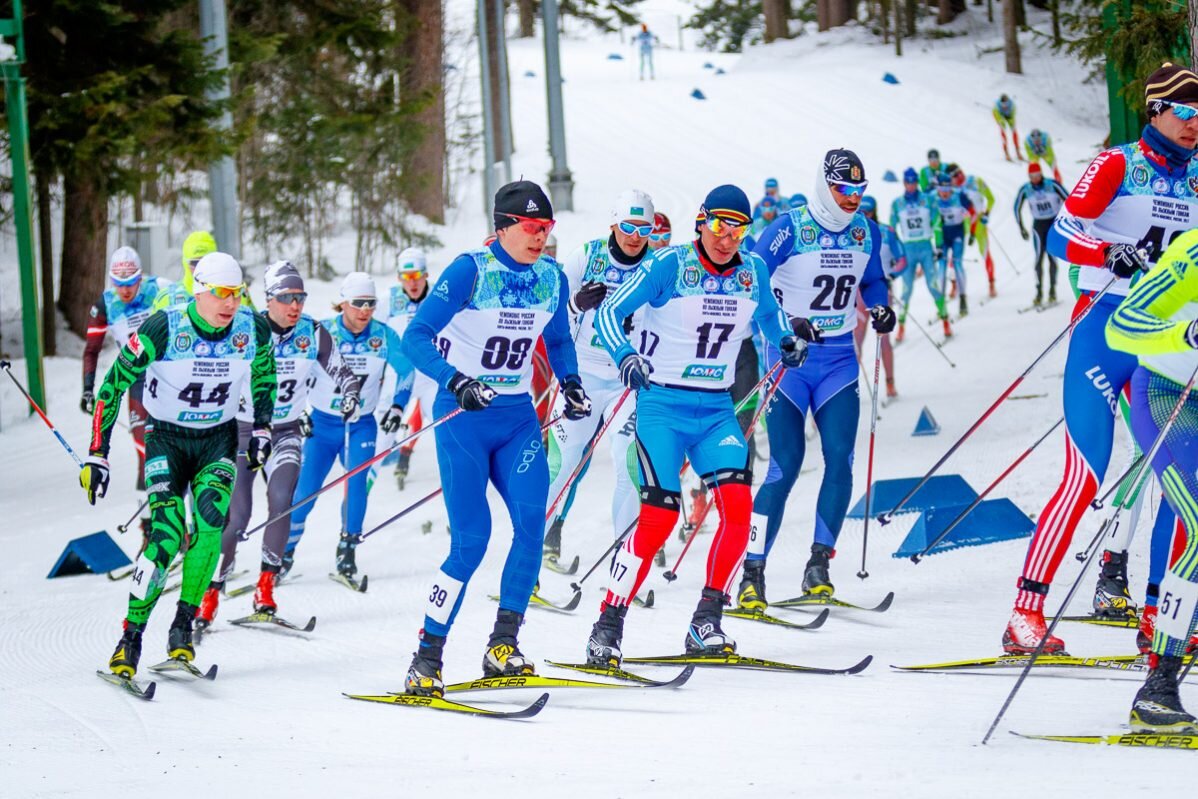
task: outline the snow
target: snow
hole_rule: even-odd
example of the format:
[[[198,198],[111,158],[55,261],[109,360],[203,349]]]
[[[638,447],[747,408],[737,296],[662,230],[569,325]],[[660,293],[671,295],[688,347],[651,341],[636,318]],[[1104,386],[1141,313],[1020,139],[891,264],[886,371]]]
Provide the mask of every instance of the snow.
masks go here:
[[[357,595],[327,580],[339,527],[338,503],[328,495],[317,503],[295,565],[302,578],[278,591],[283,616],[320,619],[311,636],[235,629],[223,622],[249,611],[249,597],[223,601],[215,633],[201,647],[198,662],[222,667],[215,684],[179,685],[162,676],[154,702],[140,703],[93,678],[119,637],[126,590],[102,577],[43,578],[68,539],[106,528],[131,555],[138,541],[115,530],[134,510],[131,439],[114,433],[112,493],[93,510],[78,487],[73,464],[37,418],[24,418],[10,380],[0,377],[4,456],[0,465],[1,547],[7,559],[0,590],[0,768],[5,796],[74,796],[205,788],[219,795],[405,795],[468,796],[483,792],[584,797],[791,795],[860,796],[917,791],[926,798],[997,794],[1008,786],[1042,786],[1071,795],[1112,796],[1138,787],[1149,768],[1181,775],[1168,754],[1020,742],[1005,733],[1113,733],[1126,719],[1138,675],[1029,679],[989,747],[977,745],[1015,678],[895,673],[888,665],[996,655],[1027,543],[1018,541],[931,557],[919,566],[891,558],[911,520],[870,528],[869,580],[857,581],[862,524],[848,523],[832,570],[840,596],[869,605],[895,590],[894,607],[882,616],[836,611],[818,632],[788,631],[730,619],[725,624],[745,654],[813,665],[846,666],[872,653],[874,665],[855,678],[702,670],[680,691],[553,691],[547,709],[532,722],[507,723],[350,702],[340,693],[399,690],[422,618],[425,594],[448,545],[444,507],[435,501],[363,545],[358,555],[370,592]],[[903,60],[862,31],[849,30],[756,48],[743,56],[660,50],[657,82],[637,82],[635,60],[607,61],[619,38],[573,32],[563,43],[569,161],[576,183],[574,212],[559,215],[560,254],[607,229],[607,203],[629,185],[647,189],[679,230],[710,187],[731,180],[755,195],[765,176],[777,176],[785,192],[809,192],[824,149],[846,145],[861,154],[882,208],[900,188],[880,181],[883,170],[921,164],[929,146],[987,178],[998,198],[993,220],[1000,296],[983,304],[984,272],[971,262],[973,311],[944,350],[958,363],[952,370],[913,329],[896,353],[900,401],[880,412],[875,479],[920,475],[1068,323],[1068,305],[1019,316],[1032,294],[1031,247],[1020,240],[1009,209],[1024,168],[1002,161],[988,104],[1004,90],[1019,102],[1021,133],[1040,126],[1052,133],[1067,181],[1074,180],[1105,134],[1105,104],[1097,87],[1082,84],[1084,69],[1028,46],[1022,78],[1001,73],[1002,53],[979,53],[976,39],[909,42]],[[948,465],[981,489],[1059,417],[1062,347],[1033,372],[1016,395],[1044,395],[1005,404]],[[700,538],[672,585],[652,571],[658,607],[628,614],[625,653],[676,652],[700,588],[707,536]],[[494,544],[473,582],[445,654],[447,680],[475,677],[496,606],[485,597],[497,588],[511,526],[493,494]],[[539,180],[548,171],[542,54],[539,41],[511,40],[516,172]],[[798,594],[821,470],[814,440],[768,571],[769,597]],[[570,616],[530,609],[521,646],[550,675],[544,659],[579,661],[600,597],[602,570],[587,583],[583,605]],[[580,554],[585,570],[611,540],[606,501],[613,484],[602,452],[565,529],[565,555]],[[996,492],[1036,515],[1062,473],[1059,431]],[[78,452],[86,447],[89,420],[77,410],[78,355],[47,360],[51,417]],[[368,529],[438,486],[432,441],[420,443],[405,491],[381,478],[367,514]],[[440,265],[485,232],[476,179],[429,260]],[[1133,633],[1078,625],[1060,630],[1075,655],[1131,652]],[[176,595],[166,595],[147,630],[143,668],[161,656]],[[869,404],[864,390],[853,501],[864,489]],[[1147,565],[1147,535],[1133,545],[1132,581],[1141,594]],[[943,426],[939,437],[909,436],[925,404]],[[542,593],[565,600],[571,579],[545,573]],[[308,310],[321,315],[336,287],[315,283]],[[917,284],[912,316],[921,323],[934,315],[925,289]],[[1054,608],[1078,572],[1068,557],[1053,592]],[[963,26],[985,27],[984,44],[1000,41],[972,5]],[[1069,552],[1083,548],[1101,521],[1089,515]],[[537,694],[470,697],[508,708]],[[679,3],[645,3],[667,26]],[[1073,611],[1084,612],[1093,578],[1085,577]],[[254,569],[256,540],[242,545],[242,567]],[[1125,449],[1117,442],[1111,472],[1121,472]],[[672,566],[681,546],[672,538],[666,551]],[[881,82],[886,70],[901,79],[897,87]],[[714,77],[705,61],[728,70]]]

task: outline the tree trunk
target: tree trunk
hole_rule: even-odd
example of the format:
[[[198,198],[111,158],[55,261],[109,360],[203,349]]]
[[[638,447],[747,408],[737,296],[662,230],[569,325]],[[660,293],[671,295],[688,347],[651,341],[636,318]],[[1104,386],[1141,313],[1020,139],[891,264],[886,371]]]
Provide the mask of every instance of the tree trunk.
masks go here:
[[[404,0],[404,4],[414,18],[402,47],[410,55],[400,78],[401,93],[405,98],[428,94],[432,101],[415,118],[421,127],[422,139],[412,152],[408,163],[403,165],[405,182],[411,188],[406,198],[413,211],[426,217],[436,224],[443,224],[446,200],[444,167],[446,145],[445,108],[442,61],[444,32],[442,3],[419,0]]]
[[[916,33],[916,24],[918,9],[918,0],[906,0],[904,11],[905,33],[908,38],[913,38]]]
[[[37,172],[35,179],[40,261],[41,265],[41,284],[42,330],[45,356],[56,356],[56,313],[54,293],[53,242],[51,219],[52,206],[51,199],[51,190],[54,178]]]
[[[895,41],[895,52],[896,56],[902,56],[903,25],[902,14],[902,0],[890,0],[893,4]]]
[[[519,28],[519,38],[532,38],[535,34],[535,21],[537,9],[536,6],[536,0],[518,0]]]
[[[951,0],[939,0],[938,7],[937,24],[940,25],[946,24],[952,21],[954,15],[953,14]]]
[[[1188,4],[1188,15],[1187,20],[1188,36],[1190,47],[1191,67],[1198,70],[1198,0],[1191,0]]]
[[[830,22],[830,5],[833,0],[816,0],[817,29],[821,32],[826,31],[831,27]]]
[[[107,253],[108,211],[108,196],[91,176],[69,173],[63,176],[64,208],[64,224],[61,266],[61,277],[58,307],[63,313],[70,329],[81,337],[85,337],[90,307],[104,289]]]
[[[1018,31],[1019,0],[1003,0],[1003,18],[1005,62],[1006,72],[1016,74],[1022,74],[1020,46],[1017,35]]]
[[[1027,26],[1026,15],[1026,11],[1023,0],[1009,0],[1015,6],[1016,16],[1016,24],[1018,28],[1023,28]]]
[[[766,43],[781,39],[789,38],[787,3],[783,0],[763,0],[764,24],[764,39]]]
[[[878,5],[878,21],[880,26],[884,44],[889,44],[890,24],[889,4],[890,0],[879,0]]]

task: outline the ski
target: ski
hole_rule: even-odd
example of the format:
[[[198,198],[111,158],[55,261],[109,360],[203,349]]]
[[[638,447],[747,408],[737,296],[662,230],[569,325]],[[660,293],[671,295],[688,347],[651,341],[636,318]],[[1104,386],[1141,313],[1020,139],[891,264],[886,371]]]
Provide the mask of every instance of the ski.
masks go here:
[[[360,581],[346,575],[339,573],[331,573],[328,575],[331,580],[359,593],[365,593],[368,585],[368,576],[364,575]]]
[[[580,560],[579,556],[575,556],[572,562],[567,566],[563,566],[555,555],[547,555],[543,560],[543,565],[550,570],[559,574],[566,575],[573,575],[577,573],[580,564]]]
[[[632,602],[639,607],[649,609],[654,606],[655,598],[654,591],[650,589],[643,600],[640,595],[634,596]]]
[[[1108,618],[1095,615],[1083,615],[1081,616],[1065,616],[1061,619],[1065,621],[1084,623],[1099,626],[1129,629],[1136,629],[1139,625],[1139,618],[1136,616],[1129,616],[1121,618]]]
[[[101,670],[96,670],[96,674],[103,680],[124,690],[136,698],[148,701],[155,697],[156,683],[152,681],[143,685],[131,678],[122,677],[112,673]]]
[[[810,621],[805,623],[796,623],[770,615],[761,610],[735,608],[723,610],[723,616],[747,620],[794,629],[807,630],[815,630],[821,628],[830,614],[830,610],[826,608],[822,610],[820,614]]]
[[[303,628],[270,612],[260,611],[237,619],[232,619],[228,623],[239,626],[276,625],[287,629],[306,633],[314,630],[316,623],[316,617],[312,616]]]
[[[676,688],[686,683],[694,672],[694,666],[687,666],[675,677],[668,681],[655,681],[649,680],[620,683],[611,683],[536,675],[520,676],[504,676],[478,679],[446,686],[445,693],[451,693],[528,688],[586,688],[609,689],[650,688]]]
[[[872,607],[866,607],[846,602],[829,596],[813,594],[807,594],[778,602],[771,603],[771,607],[788,608],[819,607],[835,607],[870,612],[882,613],[889,609],[894,599],[894,592],[889,592],[882,601]]]
[[[1037,312],[1040,313],[1055,307],[1061,303],[1058,301],[1050,301],[1043,304],[1037,308]]]
[[[574,611],[580,604],[582,596],[581,590],[574,593],[570,600],[563,604],[559,604],[547,599],[536,593],[532,594],[529,601],[531,607],[537,607],[556,612],[567,613]],[[490,599],[497,602],[501,600],[498,595],[489,595]]]
[[[1036,668],[1059,667],[1081,669],[1103,669],[1138,672],[1147,670],[1146,655],[1119,655],[1100,657],[1078,657],[1065,654],[1039,655],[1034,664]],[[936,672],[941,671],[1017,668],[1025,666],[1031,655],[1013,655],[938,663],[904,666],[892,666],[895,670]]]
[[[1198,735],[1159,733],[1127,733],[1111,735],[1033,735],[1011,731],[1011,734],[1024,739],[1089,744],[1099,744],[1135,747],[1143,747],[1198,750]]]
[[[497,711],[457,702],[438,697],[404,694],[364,695],[342,694],[347,697],[356,700],[430,709],[484,717],[508,719],[519,719],[530,718],[536,715],[543,709],[549,698],[549,693],[543,693],[534,703],[522,709],[511,711]]]
[[[110,571],[106,573],[107,579],[111,581],[121,581],[131,576],[135,570],[135,566],[131,566],[118,572],[114,571]]]
[[[674,679],[667,681],[657,681],[639,674],[625,670],[619,667],[597,665],[588,663],[572,664],[547,660],[545,664],[560,668],[598,676],[602,676],[644,685],[648,687],[676,687],[687,681],[693,672],[694,666],[689,664]]]
[[[178,658],[172,658],[149,667],[149,670],[160,673],[182,672],[198,679],[213,681],[217,677],[218,667],[215,663],[206,671],[202,671],[189,661]]]
[[[769,671],[796,672],[818,674],[858,674],[872,663],[873,655],[868,655],[855,665],[845,668],[829,668],[799,665],[729,653],[725,654],[705,655],[700,654],[692,655],[686,654],[648,657],[625,657],[623,663],[650,665],[693,665],[705,667],[727,667]]]
[[[1024,314],[1028,312],[1036,311],[1038,312],[1041,306],[1036,304],[1034,304],[1017,310],[1018,314]]]

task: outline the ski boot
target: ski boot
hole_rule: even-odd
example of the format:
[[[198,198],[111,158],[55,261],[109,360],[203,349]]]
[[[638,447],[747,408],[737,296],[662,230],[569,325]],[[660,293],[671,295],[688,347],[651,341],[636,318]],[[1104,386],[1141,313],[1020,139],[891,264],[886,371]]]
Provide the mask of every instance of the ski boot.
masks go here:
[[[591,665],[608,668],[619,668],[622,661],[622,653],[620,649],[623,632],[623,626],[628,607],[604,603],[599,619],[593,625],[586,649],[586,662]]]
[[[1042,610],[1035,611],[1015,608],[1003,636],[1002,643],[1003,650],[1008,654],[1030,654],[1035,651],[1041,641],[1047,634],[1047,627]],[[1049,636],[1041,654],[1066,654],[1063,640],[1055,636]]]
[[[268,613],[273,615],[277,609],[277,605],[273,597],[273,590],[275,583],[276,575],[273,571],[262,570],[256,588],[253,601],[253,605],[255,613]]]
[[[894,379],[891,377],[886,377],[886,397],[890,399],[896,398],[898,395]]]
[[[1133,733],[1188,735],[1198,734],[1198,721],[1183,708],[1179,695],[1178,676],[1182,660],[1180,656],[1168,656],[1152,654],[1149,658],[1150,671],[1146,681],[1136,694],[1130,714],[1130,728]]]
[[[281,557],[279,571],[277,576],[277,580],[281,580],[290,572],[294,565],[295,552],[293,548],[286,549]]]
[[[351,535],[342,531],[336,551],[336,569],[339,574],[352,579],[357,572],[355,557],[356,547],[361,539],[359,534]]]
[[[1105,550],[1102,554],[1102,565],[1092,603],[1095,617],[1111,619],[1123,619],[1136,614],[1136,608],[1128,591],[1127,570],[1127,553]]]
[[[411,456],[411,450],[401,449],[398,456],[394,472],[399,490],[403,490],[406,478],[408,474]]]
[[[734,653],[736,648],[735,641],[721,630],[722,609],[727,599],[720,590],[705,587],[691,621],[685,641],[685,650],[688,654],[707,655],[722,655]]]
[[[764,611],[768,606],[765,594],[765,560],[746,560],[743,565],[743,577],[739,588],[737,603],[739,609]]]
[[[1158,608],[1154,605],[1147,605],[1141,610],[1136,639],[1138,651],[1142,654],[1150,654],[1155,630],[1155,624]]]
[[[523,621],[523,615],[512,611],[499,609],[496,620],[483,661],[484,677],[513,676],[526,676],[535,674],[534,664],[523,655],[518,648],[517,635],[519,627]]]
[[[707,515],[709,502],[706,489],[704,488],[691,489],[692,506],[690,515],[687,521],[688,527],[698,533],[702,522]]]
[[[1038,287],[1035,296],[1033,300],[1033,307],[1040,307],[1043,303],[1043,299],[1042,290]]]
[[[197,631],[203,631],[210,627],[218,611],[221,590],[222,584],[213,582],[209,585],[204,594],[196,616],[194,626]]]
[[[1055,304],[1057,301],[1055,286],[1049,289],[1048,302],[1051,304]]]
[[[896,333],[895,344],[899,344],[903,342],[905,337],[905,322],[899,322]]]
[[[661,567],[666,566],[666,553],[665,552],[664,545],[658,549],[654,556],[654,562],[656,566]]]
[[[405,679],[405,693],[411,695],[442,697],[444,693],[444,684],[442,679],[443,649],[446,637],[428,633],[422,629],[420,633],[420,643],[411,663]]]
[[[966,295],[961,294],[959,301],[959,318],[965,318],[968,314],[968,307]]]
[[[989,298],[996,298],[997,294],[995,282],[992,278],[989,282]]]
[[[830,580],[829,569],[829,561],[834,555],[834,549],[823,544],[813,544],[811,548],[811,555],[806,565],[802,583],[802,592],[807,595],[823,595],[830,598],[834,592],[834,587]]]
[[[946,317],[942,318],[943,327],[943,331],[946,339],[952,338],[953,333],[949,319]]]
[[[543,545],[543,562],[556,564],[560,556],[561,548],[561,535],[564,523],[564,519],[560,516],[556,516],[545,533]]]
[[[110,671],[117,676],[131,680],[135,675],[140,658],[144,625],[134,625],[126,621],[123,634],[108,664]]]
[[[168,643],[167,648],[168,658],[190,662],[194,659],[195,651],[192,639],[192,623],[197,611],[197,607],[180,601],[177,605],[177,612],[168,634]]]

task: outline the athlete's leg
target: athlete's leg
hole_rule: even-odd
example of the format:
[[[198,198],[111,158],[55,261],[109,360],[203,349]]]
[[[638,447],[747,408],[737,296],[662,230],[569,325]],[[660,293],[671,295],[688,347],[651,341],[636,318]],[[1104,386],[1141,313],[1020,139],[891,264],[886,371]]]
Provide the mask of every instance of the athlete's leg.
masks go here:
[[[138,559],[131,580],[126,619],[130,625],[144,626],[165,586],[166,574],[186,534],[187,524],[183,497],[192,476],[192,461],[187,447],[191,443],[160,429],[147,432],[147,460],[146,473],[150,487],[151,530],[148,543]]]
[[[963,235],[954,238],[951,247],[952,263],[960,297],[964,298],[967,293],[966,272],[964,258],[965,239]]]
[[[505,503],[513,524],[513,539],[503,570],[500,588],[500,609],[523,614],[536,584],[539,571],[544,529],[544,519],[549,487],[549,475],[536,414],[530,401],[526,406],[515,406],[503,409],[502,427],[509,439],[492,451],[490,462],[491,479]]]
[[[841,386],[838,391],[815,407],[814,418],[820,434],[821,446],[825,463],[825,469],[817,500],[814,538],[814,543],[835,547],[851,497],[853,452],[859,418],[860,402],[857,382],[854,375],[853,383]],[[817,389],[817,402],[821,398],[821,387],[829,382],[841,382],[828,380]]]
[[[300,472],[303,439],[295,422],[273,428],[273,451],[265,467],[267,479],[268,514],[272,518],[279,515],[291,505]],[[280,569],[282,556],[287,544],[290,525],[289,516],[282,516],[267,526],[264,531],[261,552],[261,570],[276,572]]]
[[[225,528],[236,475],[237,430],[235,426],[231,426],[221,434],[215,431],[204,439],[204,447],[196,452],[198,471],[190,483],[194,501],[194,533],[183,561],[180,603],[197,607],[212,578],[220,553],[222,532]]]
[[[989,283],[992,289],[995,282],[995,268],[991,250],[989,243],[988,224],[983,222],[978,219],[975,224],[975,240],[979,253],[983,259]]]
[[[640,500],[635,444],[636,410],[636,395],[632,394],[625,402],[609,428],[610,444],[610,453],[615,481],[611,510],[614,536],[618,537],[633,523],[639,511]]]
[[[344,445],[344,427],[339,418],[315,410],[312,414],[312,435],[305,440],[303,447],[302,465],[292,501],[292,505],[313,494],[321,487]],[[305,530],[306,519],[314,507],[314,500],[296,508],[291,514],[286,552],[294,552]]]
[[[144,386],[144,380],[140,379],[131,385],[126,395],[130,430],[136,446],[138,467],[136,488],[140,492],[144,492],[146,488],[144,472],[145,462],[145,427],[148,414],[142,401]]]
[[[366,414],[350,425],[348,463],[344,449],[338,450],[338,456],[347,471],[354,469],[374,456],[377,433],[377,422],[373,414]],[[347,487],[342,516],[345,524],[344,532],[351,536],[361,535],[368,495],[367,487],[368,479],[367,469],[347,480]]]
[[[549,417],[561,417],[548,431],[546,455],[548,472],[551,482],[548,489],[548,502],[557,499],[581,461],[583,455],[603,421],[607,408],[592,396],[592,407],[595,411],[588,417],[577,420],[567,419],[563,414],[566,404],[565,394],[559,391]],[[554,510],[556,516],[565,516],[564,504],[560,501]],[[581,474],[575,479],[575,485],[581,482]]]
[[[240,535],[245,531],[252,513],[254,475],[249,468],[246,453],[252,433],[252,423],[237,421],[238,434],[236,462],[236,479],[225,528],[221,540],[221,560],[220,567],[213,581],[215,587],[220,588],[234,570],[236,550]]]

